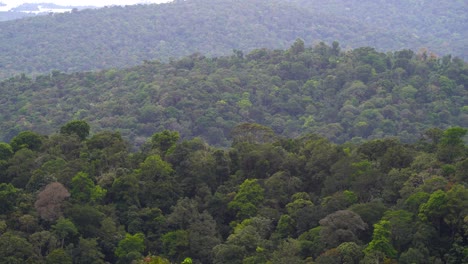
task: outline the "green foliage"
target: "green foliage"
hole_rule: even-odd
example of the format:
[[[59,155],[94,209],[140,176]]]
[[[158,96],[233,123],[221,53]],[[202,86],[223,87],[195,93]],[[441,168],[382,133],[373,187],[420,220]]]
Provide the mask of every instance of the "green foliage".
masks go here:
[[[92,239],[88,239],[80,238],[79,241],[77,248],[76,256],[74,257],[74,261],[78,263],[88,263],[103,264],[105,263],[103,259],[104,258],[104,254],[100,251],[97,240],[96,238]]]
[[[419,212],[418,216],[423,220],[436,220],[440,217],[444,216],[446,213],[447,207],[447,199],[446,194],[443,190],[438,190],[431,194],[428,201],[420,206],[419,208]]]
[[[16,203],[16,199],[19,193],[19,190],[15,188],[12,184],[0,183],[0,213],[4,214],[7,213],[13,209]]]
[[[93,202],[98,201],[106,195],[107,191],[100,186],[94,184],[93,180],[90,178],[88,174],[83,172],[80,172],[72,178],[71,185],[71,197],[76,200],[84,203],[89,202]]]
[[[374,225],[374,230],[372,240],[365,249],[364,251],[367,255],[375,251],[380,252],[391,258],[395,258],[397,254],[396,249],[392,246],[390,235],[391,235],[390,226],[390,222],[387,220],[382,220]]]
[[[467,134],[468,130],[460,127],[453,127],[444,131],[440,140],[437,154],[440,160],[447,162],[453,162],[457,158],[461,157],[466,156],[466,152],[463,137]]]
[[[2,175],[0,187],[0,263],[181,263],[189,256],[193,263],[309,263],[313,260],[318,263],[465,263],[466,257],[468,191],[464,183],[465,158],[463,153],[452,161],[437,160],[438,149],[448,142],[449,135],[433,130],[432,137],[413,144],[403,144],[393,139],[375,139],[358,143],[335,144],[317,135],[289,139],[271,138],[272,142],[241,143],[232,145],[229,149],[212,146],[199,139],[175,141],[168,140],[171,151],[162,156],[161,150],[145,144],[138,150],[128,152],[126,142],[117,132],[100,132],[80,142],[76,136],[57,134],[47,136],[38,150],[20,149],[2,163],[6,171]],[[454,144],[461,146],[459,133],[454,130]]]
[[[0,161],[2,160],[6,160],[12,157],[13,155],[13,150],[11,146],[8,143],[0,142]]]
[[[72,221],[68,219],[64,218],[59,218],[56,224],[52,226],[52,228],[54,232],[61,241],[61,247],[62,249],[65,245],[65,240],[73,237],[78,234],[78,230]]]
[[[176,131],[163,130],[162,132],[153,134],[151,138],[151,142],[153,147],[158,149],[163,153],[161,154],[166,154],[171,151],[170,150],[170,149],[175,147],[175,145],[179,139],[180,137],[179,133]]]
[[[212,58],[198,54],[167,62],[150,61],[132,68],[65,74],[58,72],[33,78],[21,76],[0,82],[0,90],[5,100],[0,106],[0,112],[5,113],[0,124],[0,140],[8,142],[21,131],[27,129],[46,134],[59,130],[65,131],[62,150],[73,150],[72,145],[81,144],[78,138],[65,140],[66,135],[79,133],[82,139],[87,135],[87,123],[97,132],[85,142],[93,151],[90,158],[109,161],[93,164],[91,174],[100,174],[114,168],[115,162],[128,147],[120,145],[122,137],[128,140],[135,149],[146,143],[148,148],[160,149],[159,154],[165,159],[178,134],[181,139],[201,138],[212,145],[226,147],[238,142],[262,143],[275,141],[277,137],[297,138],[312,133],[319,134],[336,143],[357,142],[369,139],[377,139],[368,147],[377,149],[376,160],[388,170],[407,166],[411,159],[411,151],[397,140],[380,138],[397,137],[402,143],[415,142],[422,136],[421,145],[435,150],[441,135],[434,131],[423,134],[430,128],[466,127],[467,113],[461,110],[466,104],[461,98],[468,96],[464,79],[468,68],[465,62],[458,59],[431,58],[423,59],[412,52],[402,51],[383,53],[369,47],[342,52],[323,43],[313,46],[305,46],[295,55],[289,50],[273,50],[263,49],[252,51],[240,58],[236,55]],[[440,76],[445,76],[455,83],[449,95],[441,92]],[[451,157],[450,148],[440,148],[441,161]],[[107,130],[120,131],[116,133],[102,132]],[[455,152],[462,159],[459,147]],[[398,155],[399,159],[391,159],[392,155]],[[252,5],[247,0],[244,5]],[[73,152],[63,152],[69,156]],[[319,188],[321,184],[311,184]]]
[[[326,248],[330,249],[340,245],[341,243],[346,242],[359,242],[359,233],[367,229],[367,224],[363,222],[363,221],[359,215],[351,211],[347,210],[340,210],[328,215],[319,222],[321,227],[320,234],[321,239],[325,244]]]
[[[185,253],[188,248],[189,244],[189,234],[187,231],[183,230],[175,230],[177,231],[172,231],[163,235],[161,239],[163,246],[165,254],[170,257],[170,258],[179,260]]]
[[[90,132],[90,128],[89,124],[85,121],[81,120],[75,120],[69,122],[60,128],[60,133],[65,134],[70,134],[68,135],[74,134],[78,136],[81,140],[83,140],[88,136]]]
[[[46,260],[46,264],[72,264],[73,262],[72,256],[69,254],[63,249],[56,249],[51,252],[51,253],[47,255]]]
[[[233,128],[231,135],[233,139],[233,144],[244,142],[251,143],[262,143],[271,142],[274,136],[274,131],[270,128],[259,124],[249,123],[243,123]]]
[[[167,259],[160,256],[148,256],[144,258],[135,262],[135,263],[140,264],[148,263],[149,264],[171,264],[171,262]]]
[[[32,246],[26,239],[22,237],[9,232],[0,235],[0,262],[3,263],[19,264],[27,262],[32,262],[34,257]]]
[[[232,201],[228,205],[229,209],[234,210],[236,213],[237,219],[242,220],[251,217],[255,215],[257,211],[257,206],[263,201],[264,197],[264,190],[258,183],[258,179],[247,179],[239,186],[239,190]]]
[[[40,135],[31,131],[23,131],[16,136],[10,141],[10,145],[12,148],[14,152],[16,152],[20,149],[25,148],[35,151],[39,150],[42,144],[42,140]]]
[[[95,10],[89,9],[63,14],[56,14],[52,17],[40,16],[29,19],[15,20],[3,23],[4,31],[0,35],[0,44],[4,49],[5,56],[0,61],[3,71],[0,78],[24,72],[31,73],[48,73],[55,69],[72,72],[108,68],[119,68],[137,64],[144,60],[168,60],[175,57],[186,56],[200,51],[209,55],[228,55],[235,49],[241,52],[232,57],[238,63],[245,59],[241,51],[248,52],[259,48],[282,49],[292,45],[287,54],[308,62],[308,56],[304,56],[304,44],[320,40],[330,43],[335,42],[333,47],[324,50],[318,58],[325,67],[341,61],[336,57],[341,50],[336,40],[346,43],[347,47],[377,46],[384,51],[408,46],[414,49],[431,46],[431,51],[423,49],[417,55],[420,60],[431,60],[434,52],[438,54],[452,54],[466,58],[463,41],[466,37],[466,29],[461,26],[465,18],[461,11],[465,7],[463,1],[453,1],[437,5],[431,2],[374,2],[370,1],[332,2],[320,0],[313,2],[299,0],[293,1],[239,1],[235,3],[228,1],[217,1],[215,6],[211,1],[200,0],[196,2],[177,1],[162,5],[115,6]],[[367,80],[371,71],[380,72],[389,65],[383,57],[364,50],[354,55],[363,65],[356,66],[357,78]],[[395,66],[407,70],[415,67],[409,61],[415,53],[402,53]],[[454,87],[449,74],[436,78],[445,91],[451,92]],[[175,65],[185,70],[194,68],[193,58],[188,58]],[[0,12],[0,21],[2,16],[17,18],[20,12]],[[41,80],[60,86],[60,78]],[[108,77],[118,78],[113,70],[109,70]],[[213,18],[200,24],[199,17]],[[447,66],[441,63],[433,66],[441,69]],[[130,81],[136,77],[128,74],[125,79]],[[263,11],[272,15],[265,18]],[[21,16],[33,16],[22,12]],[[409,30],[415,34],[408,37]],[[440,19],[441,15],[451,19]],[[366,72],[363,79],[361,71]],[[209,38],[200,37],[210,34]],[[113,49],[106,49],[110,45]]]
[[[118,246],[115,251],[115,255],[119,258],[119,263],[128,263],[136,259],[141,257],[141,255],[145,249],[145,245],[144,242],[145,238],[144,234],[140,233],[132,235],[127,233],[123,239],[119,241]]]

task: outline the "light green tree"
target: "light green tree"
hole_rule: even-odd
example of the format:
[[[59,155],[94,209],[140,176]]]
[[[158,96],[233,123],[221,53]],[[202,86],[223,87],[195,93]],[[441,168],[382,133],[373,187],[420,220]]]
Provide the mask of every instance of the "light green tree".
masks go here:
[[[239,190],[232,201],[228,204],[228,208],[236,212],[237,219],[242,220],[256,215],[257,211],[257,206],[263,201],[264,197],[264,190],[259,184],[257,179],[247,179],[239,186]]]

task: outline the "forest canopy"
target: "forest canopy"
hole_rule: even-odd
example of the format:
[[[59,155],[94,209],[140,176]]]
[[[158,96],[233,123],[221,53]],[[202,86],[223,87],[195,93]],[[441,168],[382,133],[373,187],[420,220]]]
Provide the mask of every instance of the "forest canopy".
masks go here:
[[[135,146],[140,146],[155,132],[166,130],[178,131],[183,139],[200,137],[212,145],[227,146],[237,137],[231,132],[235,126],[244,123],[256,123],[270,128],[276,135],[293,138],[310,133],[322,135],[336,143],[397,136],[403,142],[415,142],[429,129],[435,127],[443,129],[453,126],[468,127],[468,64],[461,59],[449,56],[438,57],[428,51],[403,50],[383,53],[369,47],[343,51],[337,41],[329,45],[321,43],[309,48],[302,39],[297,39],[287,50],[256,49],[246,54],[236,49],[230,56],[210,58],[198,53],[171,62],[148,61],[141,65],[131,68],[67,74],[57,71],[33,77],[23,74],[0,82],[0,139],[7,142],[23,130],[30,130],[44,134],[53,133],[70,120],[85,120],[91,127],[83,136],[105,130],[117,130]]]
[[[468,149],[465,143],[467,128],[453,127],[443,130],[432,128],[417,143],[405,144],[394,138],[366,140],[358,144],[350,142],[336,144],[316,134],[309,134],[299,138],[252,137],[255,130],[262,135],[271,130],[258,124],[244,124],[235,130],[244,132],[234,144],[226,148],[215,147],[198,138],[187,140],[179,139],[179,132],[167,130],[155,133],[141,148],[131,152],[128,143],[115,131],[104,131],[80,137],[83,120],[73,120],[63,125],[58,133],[43,135],[24,130],[8,142],[0,142],[0,263],[221,263],[282,263],[295,264],[318,263],[467,263],[466,247],[468,240]]]
[[[21,73],[34,74],[47,73],[51,71],[74,72],[113,68],[121,68],[140,64],[145,60],[167,61],[172,58],[176,59],[198,52],[210,57],[228,55],[235,49],[248,53],[257,48],[286,49],[299,37],[312,46],[320,42],[331,43],[336,40],[346,49],[371,46],[383,51],[410,49],[417,51],[423,47],[441,56],[450,54],[468,60],[467,41],[468,37],[466,4],[464,0],[442,1],[326,0],[234,0],[187,0],[155,5],[116,6],[97,9],[88,9],[62,14],[55,14],[15,20],[0,23],[0,80]]]

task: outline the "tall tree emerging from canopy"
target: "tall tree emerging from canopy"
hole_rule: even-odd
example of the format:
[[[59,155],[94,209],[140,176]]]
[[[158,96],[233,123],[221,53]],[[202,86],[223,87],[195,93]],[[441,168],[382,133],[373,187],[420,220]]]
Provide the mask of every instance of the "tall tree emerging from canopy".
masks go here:
[[[21,132],[15,137],[11,140],[10,144],[13,149],[14,152],[18,151],[18,150],[23,148],[27,148],[31,150],[36,151],[42,146],[42,140],[40,135],[34,132],[30,131],[25,131]]]
[[[69,122],[60,128],[60,133],[63,134],[74,134],[78,136],[81,140],[84,140],[88,136],[90,132],[90,128],[89,124],[85,121],[81,120],[74,120]]]
[[[151,143],[153,148],[156,148],[160,150],[162,155],[164,156],[168,153],[170,149],[174,147],[176,143],[180,138],[180,134],[176,131],[164,130],[164,131],[157,133],[153,134],[151,138]]]

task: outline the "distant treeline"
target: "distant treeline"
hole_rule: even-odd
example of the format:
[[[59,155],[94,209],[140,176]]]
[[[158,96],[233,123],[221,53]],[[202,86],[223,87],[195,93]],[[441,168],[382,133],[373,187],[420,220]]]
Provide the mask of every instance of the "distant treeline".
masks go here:
[[[146,60],[156,60],[167,61],[171,58],[179,58],[198,52],[211,56],[229,55],[234,49],[247,53],[257,48],[284,49],[291,45],[297,38],[302,38],[308,45],[314,45],[321,41],[331,43],[336,40],[347,49],[371,45],[380,51],[411,49],[417,51],[424,47],[442,56],[450,54],[467,60],[468,56],[466,41],[468,37],[466,24],[467,16],[465,1],[398,1],[312,0],[308,1],[224,0],[188,0],[156,5],[118,6],[8,21],[0,23],[0,78],[10,77],[15,74],[23,73],[32,74],[45,73],[55,70],[66,72],[88,71],[98,69],[119,68],[137,65]]]

